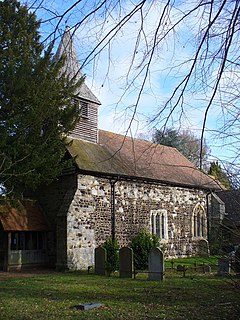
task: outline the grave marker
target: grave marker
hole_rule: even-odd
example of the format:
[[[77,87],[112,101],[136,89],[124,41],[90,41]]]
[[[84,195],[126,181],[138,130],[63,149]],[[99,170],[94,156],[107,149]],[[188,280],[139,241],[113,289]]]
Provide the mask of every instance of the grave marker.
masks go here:
[[[164,259],[163,254],[160,248],[154,248],[150,251],[149,256],[149,270],[148,279],[151,280],[158,281],[162,281],[164,277]]]
[[[100,275],[106,275],[106,260],[107,256],[106,249],[100,246],[95,249],[95,274]]]
[[[127,247],[124,247],[119,250],[119,272],[120,278],[132,278],[133,276],[133,251],[131,248]]]

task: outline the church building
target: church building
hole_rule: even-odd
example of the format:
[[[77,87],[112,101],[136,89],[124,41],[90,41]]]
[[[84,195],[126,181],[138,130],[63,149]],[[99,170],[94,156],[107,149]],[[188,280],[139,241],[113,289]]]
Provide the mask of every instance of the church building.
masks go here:
[[[43,229],[47,236],[47,263],[60,269],[78,270],[87,268],[94,265],[94,249],[110,238],[118,240],[120,247],[127,246],[135,235],[140,231],[145,230],[157,235],[160,239],[161,247],[166,257],[180,257],[198,254],[201,241],[208,241],[208,224],[207,219],[208,195],[214,191],[220,189],[216,182],[198,169],[176,149],[146,141],[98,129],[98,110],[101,103],[84,82],[83,82],[74,102],[79,104],[81,112],[81,118],[75,129],[68,138],[67,151],[67,157],[74,159],[74,166],[64,171],[60,177],[49,186],[41,188],[37,194],[37,199],[48,221],[48,226]],[[78,78],[82,76],[70,31],[68,28],[63,36],[56,55],[58,59],[64,54],[66,58],[64,69],[70,76]]]
[[[94,249],[110,238],[118,240],[120,246],[126,246],[139,231],[146,230],[159,237],[165,256],[170,257],[188,256],[198,254],[200,240],[206,240],[208,236],[207,215],[207,196],[216,189],[220,189],[216,182],[208,176],[201,172],[175,148],[159,145],[148,141],[137,139],[98,129],[98,109],[101,103],[84,82],[80,89],[77,99],[82,112],[79,123],[68,139],[67,151],[69,156],[74,159],[75,165],[73,169],[65,172],[61,177],[48,188],[40,191],[38,198],[52,225],[53,237],[52,259],[58,268],[77,269],[84,269],[94,264]],[[66,55],[66,70],[70,75],[80,77],[79,65],[70,30],[66,30],[58,49],[57,56]]]

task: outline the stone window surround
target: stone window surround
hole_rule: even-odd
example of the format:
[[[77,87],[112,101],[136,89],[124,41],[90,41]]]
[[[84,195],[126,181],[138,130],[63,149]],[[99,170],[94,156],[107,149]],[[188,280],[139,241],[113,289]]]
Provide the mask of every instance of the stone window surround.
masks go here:
[[[159,209],[157,210],[151,210],[150,215],[150,230],[151,234],[155,234],[160,238],[160,242],[166,242],[168,239],[168,223],[167,210],[163,209]]]
[[[207,231],[206,220],[207,222],[206,213],[204,208],[199,202],[194,208],[192,218],[192,234],[194,239],[205,239],[207,235]]]

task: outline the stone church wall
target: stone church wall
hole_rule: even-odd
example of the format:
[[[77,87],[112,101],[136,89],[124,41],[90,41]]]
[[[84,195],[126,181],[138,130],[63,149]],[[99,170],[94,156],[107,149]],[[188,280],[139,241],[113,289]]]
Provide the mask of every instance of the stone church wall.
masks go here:
[[[206,194],[201,190],[138,182],[128,181],[116,181],[115,186],[115,236],[121,246],[128,245],[135,234],[144,229],[150,231],[150,214],[151,210],[165,209],[167,213],[168,240],[162,240],[162,245],[165,252],[165,256],[174,257],[179,256],[194,255],[197,251],[197,246],[199,239],[194,239],[192,230],[193,220],[192,216],[195,205],[200,204],[206,211]],[[67,213],[67,253],[67,265],[69,269],[85,269],[94,263],[94,250],[96,246],[100,245],[107,239],[111,237],[112,214],[111,213],[111,186],[109,180],[86,175],[78,175],[77,188],[74,196]]]

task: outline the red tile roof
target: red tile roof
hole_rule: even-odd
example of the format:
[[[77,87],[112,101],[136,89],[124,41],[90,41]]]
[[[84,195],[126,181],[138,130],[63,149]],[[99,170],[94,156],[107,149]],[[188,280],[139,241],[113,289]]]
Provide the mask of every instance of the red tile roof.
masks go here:
[[[70,153],[74,158],[80,170],[88,171],[103,174],[118,175],[118,176],[142,179],[151,180],[158,182],[175,185],[194,187],[199,187],[205,189],[221,189],[215,180],[200,171],[186,158],[176,149],[174,148],[152,143],[144,140],[136,139],[106,131],[99,130],[99,143],[95,144],[82,140],[72,139],[67,148]]]
[[[20,202],[21,201],[7,202],[3,200],[0,203],[0,226],[2,223],[2,228],[6,231],[47,231],[50,229],[46,218],[42,210],[38,204],[34,201],[30,201],[25,200]]]

